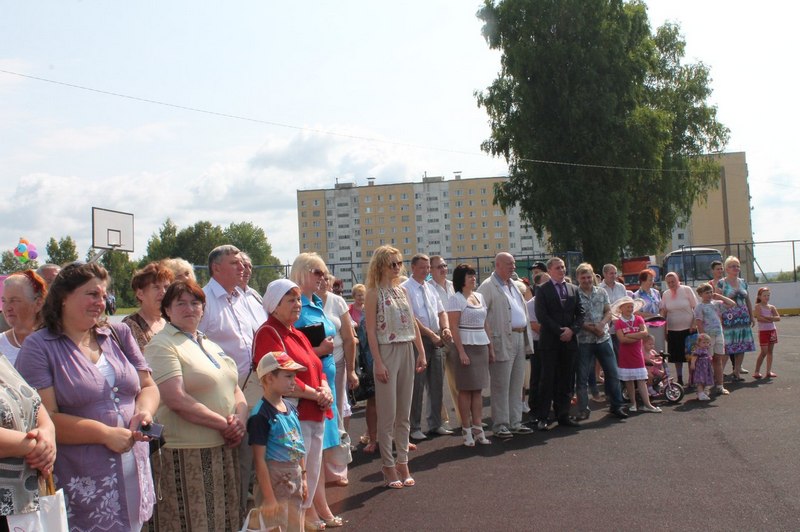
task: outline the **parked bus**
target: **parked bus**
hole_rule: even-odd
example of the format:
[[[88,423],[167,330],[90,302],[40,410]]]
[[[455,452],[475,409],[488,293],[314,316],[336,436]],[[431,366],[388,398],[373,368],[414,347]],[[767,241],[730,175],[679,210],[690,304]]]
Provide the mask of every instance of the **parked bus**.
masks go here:
[[[662,278],[669,272],[677,272],[682,283],[691,286],[696,286],[711,279],[711,263],[714,261],[722,261],[722,256],[719,250],[711,248],[688,247],[673,251],[665,256],[663,261]]]

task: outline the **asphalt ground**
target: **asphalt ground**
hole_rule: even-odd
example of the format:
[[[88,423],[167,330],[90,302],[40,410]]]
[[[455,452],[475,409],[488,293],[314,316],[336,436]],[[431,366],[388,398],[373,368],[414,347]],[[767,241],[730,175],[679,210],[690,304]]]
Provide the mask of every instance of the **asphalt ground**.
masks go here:
[[[354,451],[347,487],[327,487],[327,496],[335,513],[342,516],[349,530],[800,530],[800,430],[797,413],[800,382],[800,317],[786,317],[778,324],[779,336],[773,369],[779,377],[769,380],[753,380],[756,353],[746,354],[744,365],[751,372],[743,383],[725,383],[732,393],[701,404],[691,392],[676,406],[662,401],[663,414],[639,413],[621,421],[607,414],[607,405],[591,403],[592,416],[577,429],[557,427],[504,441],[493,438],[490,446],[463,447],[460,435],[441,436],[420,442],[409,463],[417,485],[399,490],[383,489],[379,456]],[[352,417],[350,433],[354,443],[365,430],[364,409],[357,409]],[[485,421],[491,417],[487,401],[484,410]]]

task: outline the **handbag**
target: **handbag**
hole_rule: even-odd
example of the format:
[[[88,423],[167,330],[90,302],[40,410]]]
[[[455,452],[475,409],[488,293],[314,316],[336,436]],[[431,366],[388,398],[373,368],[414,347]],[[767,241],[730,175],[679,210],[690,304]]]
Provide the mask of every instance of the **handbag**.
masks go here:
[[[261,514],[258,508],[253,508],[245,516],[240,532],[264,532],[276,529],[277,527],[267,527]],[[257,523],[253,517],[255,515],[257,515]]]
[[[40,490],[39,507],[38,511],[21,514],[12,514],[7,516],[8,529],[15,532],[38,532],[42,531],[53,532],[69,532],[64,494],[62,489],[55,490],[52,473],[44,479],[39,478]]]
[[[698,339],[698,333],[694,333],[687,336],[685,342],[685,355],[687,356],[691,355],[694,347]]]
[[[325,332],[325,327],[323,323],[316,323],[314,324],[302,327],[297,327],[296,330],[302,333],[306,336],[313,347],[317,347],[324,341],[327,336]]]
[[[326,449],[330,460],[334,464],[340,466],[345,466],[352,462],[351,440],[349,435],[346,431],[340,430],[340,443],[336,446]]]
[[[357,331],[358,343],[358,355],[354,369],[359,379],[359,387],[347,391],[350,402],[353,405],[361,401],[374,397],[375,391],[374,375],[372,370],[373,360],[369,347],[366,332],[365,318],[363,316]]]

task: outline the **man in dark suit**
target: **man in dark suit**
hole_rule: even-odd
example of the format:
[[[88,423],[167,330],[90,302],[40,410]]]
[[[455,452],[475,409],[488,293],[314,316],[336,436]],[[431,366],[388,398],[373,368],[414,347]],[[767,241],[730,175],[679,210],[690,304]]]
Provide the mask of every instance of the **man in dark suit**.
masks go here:
[[[552,403],[559,425],[578,427],[578,423],[569,417],[570,402],[572,397],[576,356],[578,347],[576,335],[584,320],[584,311],[575,286],[564,281],[566,271],[564,263],[561,259],[555,257],[548,260],[546,266],[551,279],[538,288],[535,301],[536,316],[541,326],[539,345],[541,356],[541,371],[537,417],[539,430],[548,430],[547,420]]]

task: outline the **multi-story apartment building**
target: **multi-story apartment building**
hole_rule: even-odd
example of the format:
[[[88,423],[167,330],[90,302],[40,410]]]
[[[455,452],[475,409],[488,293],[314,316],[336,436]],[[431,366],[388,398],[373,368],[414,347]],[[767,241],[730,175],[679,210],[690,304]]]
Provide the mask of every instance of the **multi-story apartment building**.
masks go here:
[[[350,283],[363,281],[372,251],[382,244],[394,245],[407,258],[418,252],[443,255],[449,259],[467,259],[471,261],[492,257],[499,251],[509,251],[520,259],[543,257],[547,252],[544,242],[521,222],[518,208],[513,208],[507,213],[493,203],[495,184],[505,181],[505,177],[461,179],[458,175],[453,179],[426,176],[419,182],[378,184],[370,177],[366,186],[357,186],[352,183],[338,183],[331,189],[297,190],[300,252],[317,251],[336,274]],[[675,227],[670,248],[661,253],[685,246],[714,245],[724,254],[737,254],[737,248],[724,249],[724,243],[753,242],[747,167],[744,152],[715,155],[722,166],[719,186],[709,191],[707,201],[698,201],[693,208],[691,218]],[[477,260],[482,274],[491,271],[491,260]],[[739,247],[744,268],[751,272],[752,258],[745,255]]]
[[[519,257],[542,255],[546,250],[534,232],[523,225],[516,207],[505,213],[494,203],[494,185],[507,179],[502,177],[462,179],[458,176],[450,180],[439,177],[424,177],[421,182],[378,184],[371,177],[366,186],[356,186],[352,183],[338,183],[331,189],[301,190],[297,192],[300,252],[316,252],[341,275],[352,264],[356,279],[362,281],[372,250],[381,245],[388,244],[398,248],[407,259],[416,253],[439,254],[451,259],[492,257],[499,251],[508,251]],[[482,271],[491,271],[490,261],[482,261]]]

